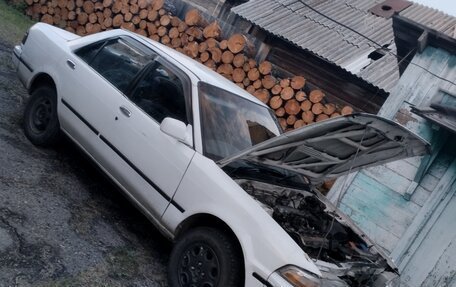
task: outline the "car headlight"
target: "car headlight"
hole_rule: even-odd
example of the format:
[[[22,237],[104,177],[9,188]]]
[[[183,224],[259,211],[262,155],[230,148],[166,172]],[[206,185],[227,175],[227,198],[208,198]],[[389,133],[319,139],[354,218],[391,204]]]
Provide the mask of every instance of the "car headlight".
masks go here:
[[[294,287],[321,287],[320,279],[314,275],[299,268],[294,266],[286,266],[276,271],[282,278],[286,280],[287,283]]]

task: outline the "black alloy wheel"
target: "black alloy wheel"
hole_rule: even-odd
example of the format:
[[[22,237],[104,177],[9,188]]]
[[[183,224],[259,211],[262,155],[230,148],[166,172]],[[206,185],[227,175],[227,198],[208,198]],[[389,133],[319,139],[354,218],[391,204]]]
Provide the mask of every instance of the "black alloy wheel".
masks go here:
[[[242,286],[241,282],[243,277],[242,263],[240,257],[232,239],[223,232],[216,229],[206,227],[202,227],[190,231],[178,240],[171,254],[168,271],[168,278],[171,287],[235,287]]]
[[[57,115],[57,98],[55,90],[53,88],[46,86],[41,86],[33,91],[24,111],[24,132],[27,138],[34,144],[40,146],[49,146],[54,144],[58,141],[60,133],[60,126]]]

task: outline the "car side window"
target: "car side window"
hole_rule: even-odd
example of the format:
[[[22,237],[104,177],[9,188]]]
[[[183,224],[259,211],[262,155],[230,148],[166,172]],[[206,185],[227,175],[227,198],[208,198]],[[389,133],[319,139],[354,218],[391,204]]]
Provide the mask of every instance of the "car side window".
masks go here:
[[[120,39],[114,39],[104,43],[94,45],[86,48],[81,49],[75,53],[89,64],[94,69],[107,80],[118,89],[125,94],[131,82],[144,66],[148,64],[154,57],[135,47],[123,39],[119,38]]]
[[[184,94],[183,83],[179,77],[170,69],[166,66],[159,59],[151,63],[137,83],[129,98],[139,107],[158,122],[161,123],[165,117],[170,117],[181,121],[188,124],[188,119],[186,111],[185,96]]]

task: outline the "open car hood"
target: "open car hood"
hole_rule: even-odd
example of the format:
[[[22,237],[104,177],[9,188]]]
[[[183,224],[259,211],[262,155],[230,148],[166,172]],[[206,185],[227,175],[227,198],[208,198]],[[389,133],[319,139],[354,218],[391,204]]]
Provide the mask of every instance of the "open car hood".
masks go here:
[[[323,121],[288,132],[258,144],[235,155],[222,159],[217,163],[222,167],[239,159],[248,160],[295,171],[307,177],[313,184],[338,177],[348,172],[353,172],[362,168],[381,164],[409,157],[423,155],[430,152],[430,144],[404,127],[390,120],[371,114],[358,113],[339,117]]]

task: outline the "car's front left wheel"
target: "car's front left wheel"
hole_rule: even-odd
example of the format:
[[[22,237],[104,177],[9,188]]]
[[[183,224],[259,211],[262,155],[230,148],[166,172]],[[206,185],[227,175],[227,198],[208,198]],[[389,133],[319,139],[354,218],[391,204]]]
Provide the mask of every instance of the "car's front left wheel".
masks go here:
[[[201,227],[190,231],[182,236],[177,242],[172,251],[168,268],[168,279],[171,287],[237,287],[242,286],[243,271],[241,259],[239,252],[231,237],[219,230],[207,227]]]
[[[52,87],[46,86],[40,86],[33,91],[25,108],[24,115],[24,132],[27,138],[34,144],[40,146],[50,146],[54,144],[58,141],[60,134],[60,126],[57,114],[57,96],[55,91]]]

